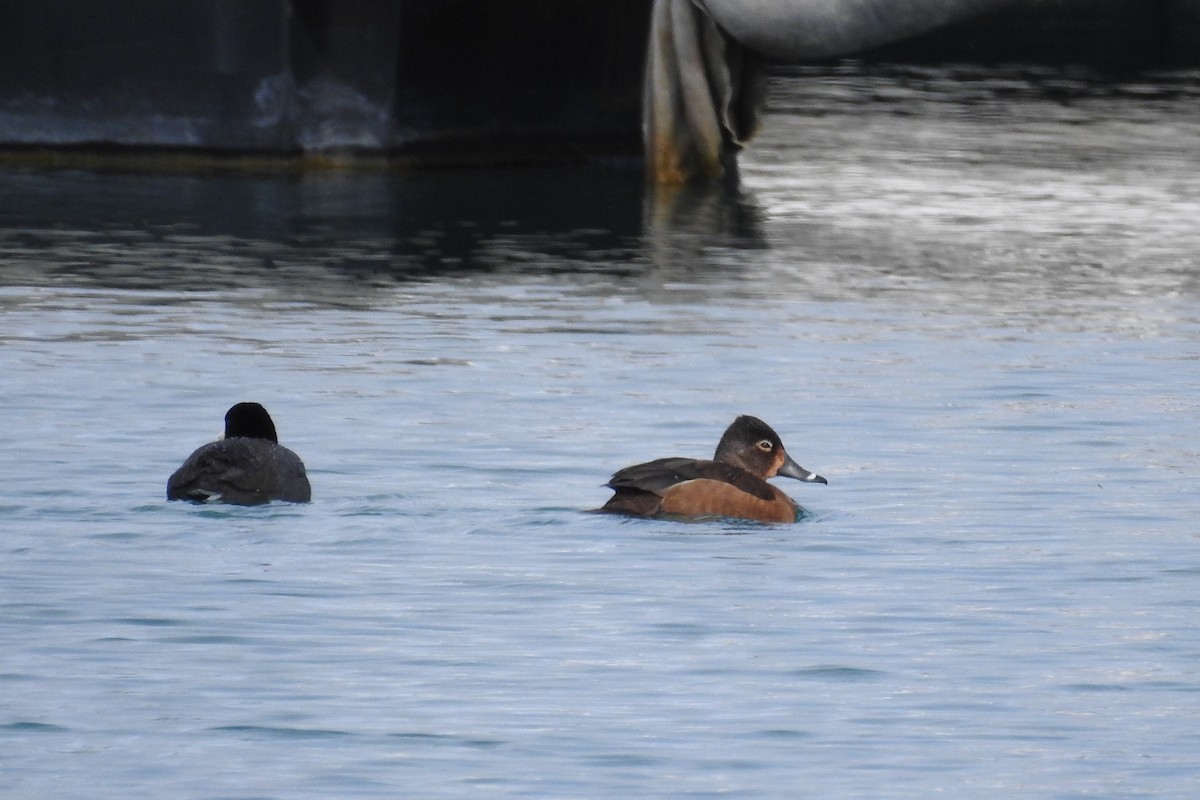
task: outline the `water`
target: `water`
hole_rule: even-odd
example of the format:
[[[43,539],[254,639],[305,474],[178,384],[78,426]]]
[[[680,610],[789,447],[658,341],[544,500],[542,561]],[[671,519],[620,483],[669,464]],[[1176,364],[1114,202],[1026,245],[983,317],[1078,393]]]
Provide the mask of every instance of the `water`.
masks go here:
[[[800,71],[777,81],[763,139],[744,158],[743,190],[644,198],[637,176],[583,169],[422,175],[182,176],[9,169],[0,175],[0,334],[3,557],[0,561],[0,790],[6,798],[605,797],[1194,797],[1200,786],[1197,481],[1200,476],[1200,303],[1196,105],[1166,82],[1052,97],[1021,76],[967,80],[941,73],[821,78]],[[828,487],[778,481],[810,511],[797,526],[636,521],[580,513],[603,502],[610,471],[653,456],[709,454],[724,426],[741,412],[771,421],[799,462],[831,479]],[[165,478],[193,448],[217,435],[225,408],[242,398],[262,401],[311,472],[314,503],[244,509],[165,503]]]

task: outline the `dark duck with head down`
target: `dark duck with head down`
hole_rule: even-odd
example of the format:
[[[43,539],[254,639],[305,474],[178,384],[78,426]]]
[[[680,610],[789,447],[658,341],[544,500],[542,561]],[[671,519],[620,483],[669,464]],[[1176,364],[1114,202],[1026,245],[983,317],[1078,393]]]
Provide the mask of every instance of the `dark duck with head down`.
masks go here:
[[[311,499],[311,489],[303,462],[293,451],[279,444],[274,424],[266,410],[259,403],[238,403],[230,408],[225,417],[225,432],[223,438],[202,446],[190,455],[168,480],[167,499],[197,502],[218,502],[240,505],[257,505],[272,501],[307,502]]]

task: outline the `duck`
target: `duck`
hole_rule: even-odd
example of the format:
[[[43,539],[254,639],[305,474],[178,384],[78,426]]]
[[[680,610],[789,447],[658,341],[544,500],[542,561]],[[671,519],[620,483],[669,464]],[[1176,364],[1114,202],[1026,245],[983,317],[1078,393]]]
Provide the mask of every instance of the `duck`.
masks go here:
[[[311,488],[303,462],[295,452],[279,444],[274,422],[264,407],[257,402],[238,402],[226,411],[224,437],[197,448],[170,477],[167,484],[167,499],[200,503],[222,503],[238,505],[258,505],[277,500],[303,504],[311,500]]]
[[[768,523],[791,523],[798,520],[803,511],[802,506],[766,480],[776,476],[790,477],[806,483],[829,484],[825,478],[802,467],[788,454],[778,434],[761,419],[742,414],[724,431],[711,460],[668,457],[626,467],[616,472],[606,485],[614,491],[613,496],[597,511],[638,517],[690,519],[719,517]]]

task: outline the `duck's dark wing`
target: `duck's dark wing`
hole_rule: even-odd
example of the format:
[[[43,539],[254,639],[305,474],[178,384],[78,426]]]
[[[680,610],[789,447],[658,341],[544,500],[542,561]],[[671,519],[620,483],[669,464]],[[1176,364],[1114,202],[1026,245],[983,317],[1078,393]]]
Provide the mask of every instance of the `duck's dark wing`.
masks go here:
[[[217,501],[241,505],[254,505],[276,500],[307,503],[311,498],[311,490],[303,463],[295,453],[285,447],[263,439],[233,438],[210,443],[196,450],[168,480],[167,499],[200,502]]]
[[[744,492],[762,500],[773,500],[776,496],[774,490],[767,482],[736,466],[713,461],[682,458],[665,458],[624,468],[614,474],[607,485],[619,493],[623,490],[644,492],[660,497],[670,488],[687,481],[698,480],[709,480],[731,485]]]

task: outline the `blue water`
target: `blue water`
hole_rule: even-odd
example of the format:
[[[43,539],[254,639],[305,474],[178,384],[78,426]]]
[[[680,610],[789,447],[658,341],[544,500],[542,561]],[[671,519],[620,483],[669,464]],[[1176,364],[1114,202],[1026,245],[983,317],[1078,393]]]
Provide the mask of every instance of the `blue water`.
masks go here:
[[[1200,184],[1195,103],[1087,93],[1067,104],[1024,93],[970,91],[941,100],[920,80],[796,74],[777,81],[763,139],[743,158],[742,192],[645,196],[637,176],[583,169],[422,175],[193,176],[8,169],[0,174],[0,514],[0,795],[6,798],[472,798],[483,797],[1192,798],[1200,791],[1200,542],[1195,519],[1200,475]],[[829,478],[828,487],[778,480],[810,513],[794,526],[629,520],[581,513],[602,503],[611,471],[656,456],[709,454],[725,425],[741,412],[769,420],[800,464]],[[164,501],[165,479],[192,449],[219,434],[224,409],[239,399],[261,400],[309,469],[315,502],[254,508],[200,507]]]

